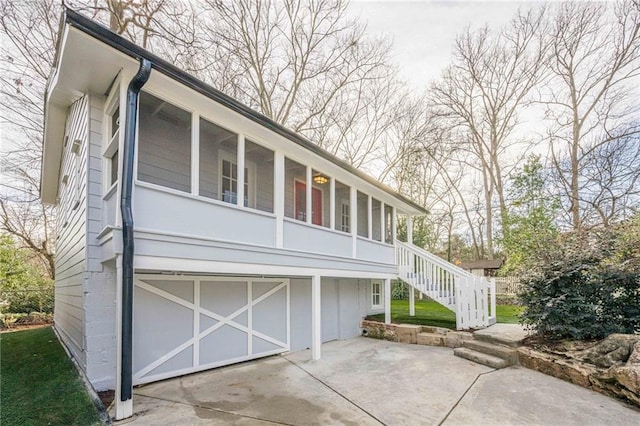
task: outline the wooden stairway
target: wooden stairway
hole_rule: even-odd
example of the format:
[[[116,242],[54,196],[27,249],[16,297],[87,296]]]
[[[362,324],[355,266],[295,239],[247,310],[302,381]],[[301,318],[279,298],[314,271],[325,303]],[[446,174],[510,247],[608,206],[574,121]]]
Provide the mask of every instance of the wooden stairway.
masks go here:
[[[456,314],[456,328],[460,330],[485,327],[495,323],[495,300],[492,296],[491,313],[489,311],[489,289],[493,288],[490,294],[495,295],[495,287],[491,287],[494,283],[484,277],[476,276],[412,244],[396,241],[396,256],[398,267],[398,275],[400,279],[421,293],[451,310]]]

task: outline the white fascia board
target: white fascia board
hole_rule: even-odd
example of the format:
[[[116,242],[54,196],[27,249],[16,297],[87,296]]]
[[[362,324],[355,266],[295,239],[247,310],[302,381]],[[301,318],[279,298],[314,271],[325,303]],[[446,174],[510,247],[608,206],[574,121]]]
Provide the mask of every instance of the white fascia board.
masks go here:
[[[43,153],[40,180],[40,198],[43,203],[49,205],[53,205],[57,204],[57,197],[59,181],[59,172],[61,164],[63,144],[65,120],[65,110],[56,105],[52,101],[57,89],[60,65],[67,41],[69,32],[69,26],[65,24],[58,53],[57,61],[53,67],[53,72],[48,82],[46,91],[44,125],[43,144]]]
[[[378,279],[397,279],[398,273],[386,273],[376,272],[310,268],[244,263],[235,263],[193,259],[184,259],[136,255],[134,261],[134,270],[139,271],[168,271],[189,274],[205,274],[217,275],[224,274],[242,276],[307,277],[318,275],[324,277],[343,278]]]

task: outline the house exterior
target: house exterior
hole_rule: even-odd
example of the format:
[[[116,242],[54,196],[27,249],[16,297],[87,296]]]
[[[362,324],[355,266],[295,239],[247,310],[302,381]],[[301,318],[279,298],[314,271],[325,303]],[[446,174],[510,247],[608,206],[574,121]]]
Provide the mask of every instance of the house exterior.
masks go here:
[[[399,278],[458,313],[460,328],[488,325],[486,283],[406,242],[396,241],[397,215],[407,215],[411,242],[411,216],[427,214],[426,210],[283,127],[85,17],[67,9],[64,15],[55,64],[46,95],[44,149],[41,186],[42,202],[58,205],[54,328],[96,390],[116,389],[116,418],[133,415],[132,386],[274,354],[310,348],[313,360],[321,359],[321,342],[358,336],[362,317],[383,311],[390,322],[390,281]]]
[[[498,271],[501,267],[503,263],[503,259],[482,259],[475,261],[464,262],[459,266],[463,269],[468,271],[474,275],[478,276],[491,277],[495,277]]]

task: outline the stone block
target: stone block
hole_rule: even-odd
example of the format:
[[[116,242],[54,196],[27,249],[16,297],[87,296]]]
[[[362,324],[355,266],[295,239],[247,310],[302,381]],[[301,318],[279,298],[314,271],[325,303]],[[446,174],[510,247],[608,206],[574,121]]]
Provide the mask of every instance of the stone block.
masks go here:
[[[398,342],[402,343],[417,344],[417,339],[418,333],[422,332],[422,327],[418,325],[405,324],[401,324],[396,327],[396,331]]]
[[[417,335],[417,344],[423,345],[436,346],[445,346],[446,342],[446,335],[437,333],[432,333],[422,332]]]
[[[446,334],[446,346],[452,348],[462,347],[464,341],[473,339],[473,335],[469,332],[459,331],[451,331]]]

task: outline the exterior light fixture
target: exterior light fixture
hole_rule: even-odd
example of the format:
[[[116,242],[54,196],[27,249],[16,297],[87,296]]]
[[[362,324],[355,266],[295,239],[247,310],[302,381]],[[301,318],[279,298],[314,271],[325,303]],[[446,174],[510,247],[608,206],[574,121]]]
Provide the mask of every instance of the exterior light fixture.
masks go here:
[[[313,176],[313,181],[317,184],[322,185],[327,183],[328,182],[328,178],[320,173]]]

